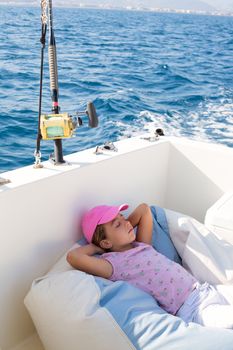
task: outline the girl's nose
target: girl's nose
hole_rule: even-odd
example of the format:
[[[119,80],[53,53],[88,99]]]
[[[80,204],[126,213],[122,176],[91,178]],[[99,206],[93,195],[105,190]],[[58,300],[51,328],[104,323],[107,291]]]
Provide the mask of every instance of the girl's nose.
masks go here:
[[[130,221],[128,220],[126,220],[126,223],[127,227],[130,227],[131,225]]]

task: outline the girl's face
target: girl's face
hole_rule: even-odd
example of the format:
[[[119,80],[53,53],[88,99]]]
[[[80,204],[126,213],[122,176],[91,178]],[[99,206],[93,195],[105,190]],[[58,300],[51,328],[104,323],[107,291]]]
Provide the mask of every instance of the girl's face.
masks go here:
[[[109,246],[105,248],[111,249],[113,251],[120,251],[132,248],[131,244],[135,239],[135,233],[133,227],[130,222],[131,221],[126,220],[123,215],[119,213],[113,220],[105,224],[104,224],[106,235],[106,239],[104,240]]]

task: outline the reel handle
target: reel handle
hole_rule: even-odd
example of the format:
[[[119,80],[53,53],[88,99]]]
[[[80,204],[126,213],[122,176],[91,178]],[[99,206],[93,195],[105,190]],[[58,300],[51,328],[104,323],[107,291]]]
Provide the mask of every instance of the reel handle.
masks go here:
[[[88,102],[87,105],[86,114],[88,115],[89,121],[89,127],[94,128],[98,126],[98,118],[95,107],[94,106],[93,102]]]

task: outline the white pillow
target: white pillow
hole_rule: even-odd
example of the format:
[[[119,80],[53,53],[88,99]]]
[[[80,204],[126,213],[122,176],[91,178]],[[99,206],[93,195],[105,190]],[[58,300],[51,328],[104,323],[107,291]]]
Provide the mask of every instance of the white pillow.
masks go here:
[[[180,213],[165,209],[170,235],[172,241],[182,259],[183,266],[188,270],[201,282],[208,282],[212,284],[233,284],[233,245],[219,237],[215,232],[211,232],[207,227],[193,218]]]
[[[128,350],[135,349],[121,329],[105,308],[99,307],[100,292],[93,276],[87,274],[80,271],[75,270],[66,262],[66,253],[52,268],[47,275],[37,279],[33,282],[31,288],[24,301],[36,327],[37,331],[46,350],[86,350],[90,349],[101,350],[107,350],[111,349],[113,344],[118,349]],[[73,248],[79,246],[76,244]]]

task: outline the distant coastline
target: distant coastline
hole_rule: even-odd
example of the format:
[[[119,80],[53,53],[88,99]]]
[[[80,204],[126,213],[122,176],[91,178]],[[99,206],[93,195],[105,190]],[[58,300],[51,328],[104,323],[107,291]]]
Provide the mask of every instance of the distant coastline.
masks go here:
[[[57,4],[53,7],[62,8],[60,7],[69,8],[91,9],[108,10],[117,10],[136,11],[155,12],[162,13],[166,13],[189,14],[206,15],[217,16],[233,16],[233,12],[231,11],[226,11],[216,10],[212,11],[190,10],[181,9],[159,8],[150,8],[138,6],[132,7],[134,6],[125,6],[127,7],[119,6],[112,6],[108,5],[96,6],[84,4],[79,4],[71,3],[71,4],[67,6],[66,4]],[[35,1],[31,2],[29,6],[28,6],[28,2],[24,1],[26,2],[2,1],[0,0],[0,5],[12,7],[12,6],[21,7],[26,6],[24,7],[41,7],[39,6],[38,5],[38,1]]]
[[[89,8],[114,10],[118,10],[139,11],[153,12],[164,13],[169,13],[190,14],[206,15],[221,16],[233,16],[233,12],[231,11],[223,11],[217,10],[213,11],[189,10],[180,9],[160,8],[156,8],[138,7],[134,7],[130,6],[126,7],[109,6],[101,6],[81,5],[73,5],[75,6],[70,6],[68,7],[85,8]],[[61,4],[60,6],[56,6],[59,7],[63,7]]]

